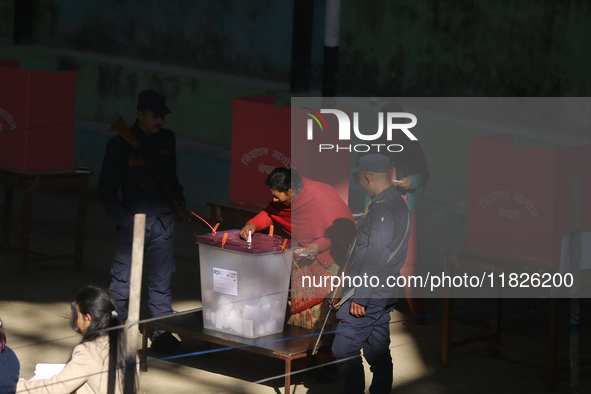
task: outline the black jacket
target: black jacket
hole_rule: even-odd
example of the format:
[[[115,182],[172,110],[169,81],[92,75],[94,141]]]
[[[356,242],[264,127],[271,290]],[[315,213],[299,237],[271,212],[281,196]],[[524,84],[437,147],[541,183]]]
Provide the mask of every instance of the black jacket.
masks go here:
[[[146,230],[150,229],[155,219],[159,217],[166,229],[174,219],[174,211],[163,190],[153,177],[147,183],[146,181],[150,176],[137,150],[121,137],[117,135],[110,139],[107,145],[98,184],[98,193],[102,203],[111,219],[120,227],[124,227],[133,222],[133,215],[137,213],[146,213]],[[159,171],[163,178],[171,187],[178,201],[184,203],[183,188],[179,182],[176,172],[176,141],[174,133],[168,129],[162,128],[155,134],[147,134],[140,128],[137,121],[130,129],[149,156],[149,160]],[[121,189],[122,201],[118,197],[118,190]]]
[[[358,222],[357,243],[353,263],[350,270],[350,276],[366,277],[367,279],[362,286],[357,286],[352,301],[364,306],[371,304],[376,305],[391,305],[397,301],[398,289],[394,286],[389,286],[387,282],[388,277],[396,278],[406,259],[412,224],[411,216],[406,203],[397,191],[395,186],[391,186],[372,198],[365,214]],[[369,281],[372,276],[379,278],[379,285],[374,281],[375,288]],[[393,278],[389,282],[394,283]]]

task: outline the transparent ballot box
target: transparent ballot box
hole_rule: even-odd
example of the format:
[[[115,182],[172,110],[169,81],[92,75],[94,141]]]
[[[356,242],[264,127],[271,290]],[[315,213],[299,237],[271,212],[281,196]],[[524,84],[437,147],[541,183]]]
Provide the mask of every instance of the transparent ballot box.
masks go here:
[[[240,230],[232,230],[198,236],[195,242],[199,244],[199,249],[204,328],[215,330],[248,338],[254,338],[282,332],[283,330],[292,263],[291,256],[281,247],[285,244],[285,249],[291,250],[291,241],[280,237],[257,233],[252,235],[252,242],[249,243],[239,237]],[[225,233],[227,238],[222,247]]]

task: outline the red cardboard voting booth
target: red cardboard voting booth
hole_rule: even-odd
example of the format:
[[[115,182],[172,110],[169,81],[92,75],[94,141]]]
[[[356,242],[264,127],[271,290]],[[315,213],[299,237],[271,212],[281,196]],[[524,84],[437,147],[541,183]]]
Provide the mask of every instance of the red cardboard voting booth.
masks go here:
[[[1,59],[0,62],[0,67],[6,67],[19,69],[20,67],[20,60],[16,59]]]
[[[591,231],[591,167],[588,162],[591,155],[591,145],[553,150],[513,145],[513,133],[503,134],[472,139],[470,145],[467,226],[467,246],[491,255],[547,267],[559,267],[562,237],[570,234],[571,193],[571,174],[580,174],[581,180],[580,214],[582,231]]]
[[[307,116],[301,110],[275,105],[275,96],[258,96],[233,100],[233,107],[231,165],[230,188],[230,201],[265,206],[271,201],[272,197],[264,183],[271,171],[277,167],[296,168],[302,176],[332,185],[347,204],[348,197],[349,164],[350,156],[348,152],[331,152],[319,154],[317,145],[324,138],[334,143],[335,135],[322,136],[312,144],[305,140]],[[301,143],[294,144],[291,135],[294,124],[302,125],[301,130]],[[338,130],[336,119],[330,119],[329,127]]]
[[[275,96],[257,96],[233,100],[233,107],[231,163],[230,188],[230,201],[265,206],[271,201],[272,197],[264,183],[270,172],[277,167],[291,168],[290,149],[290,107],[275,106]]]
[[[70,169],[73,165],[75,108],[76,92],[76,71],[30,71],[20,70],[18,60],[5,60],[0,63],[0,84],[2,91],[0,98],[0,167],[16,170],[47,171]]]

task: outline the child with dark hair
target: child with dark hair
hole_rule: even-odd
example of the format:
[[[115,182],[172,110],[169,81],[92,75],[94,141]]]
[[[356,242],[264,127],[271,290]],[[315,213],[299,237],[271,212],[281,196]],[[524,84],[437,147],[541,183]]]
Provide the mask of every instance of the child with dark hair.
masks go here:
[[[19,378],[20,364],[18,359],[14,352],[10,348],[6,346],[6,336],[2,322],[0,319],[0,394],[14,394],[16,390],[16,385]]]
[[[104,394],[111,393],[122,394],[125,362],[126,336],[123,328],[113,328],[120,325],[115,303],[110,293],[105,289],[95,286],[85,286],[71,302],[72,317],[70,323],[72,329],[82,335],[82,341],[74,349],[70,360],[61,372],[50,379],[35,381],[20,381],[17,385],[18,392],[24,392],[36,394],[67,394],[75,392],[79,394]]]

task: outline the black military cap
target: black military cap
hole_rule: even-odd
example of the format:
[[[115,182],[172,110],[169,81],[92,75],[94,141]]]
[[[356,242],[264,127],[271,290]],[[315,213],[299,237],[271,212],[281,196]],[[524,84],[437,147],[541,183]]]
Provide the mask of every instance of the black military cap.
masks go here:
[[[359,166],[354,168],[349,172],[354,173],[358,173],[361,171],[365,171],[379,173],[389,173],[391,166],[390,160],[387,156],[380,154],[369,154],[359,158]]]
[[[153,90],[146,90],[139,93],[138,98],[137,106],[138,110],[144,108],[151,110],[155,115],[166,115],[171,113],[170,109],[166,105],[166,100],[165,96]]]

